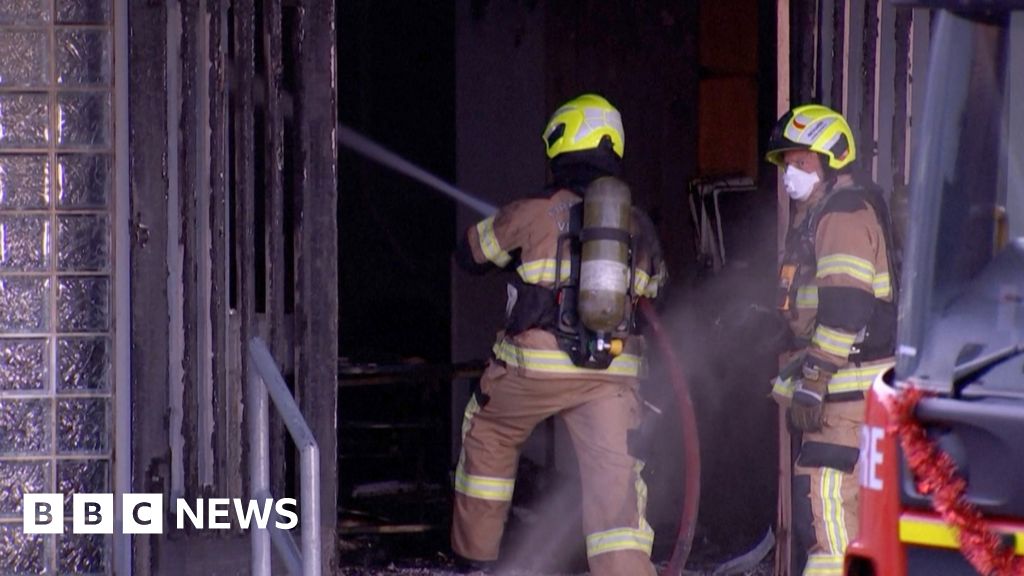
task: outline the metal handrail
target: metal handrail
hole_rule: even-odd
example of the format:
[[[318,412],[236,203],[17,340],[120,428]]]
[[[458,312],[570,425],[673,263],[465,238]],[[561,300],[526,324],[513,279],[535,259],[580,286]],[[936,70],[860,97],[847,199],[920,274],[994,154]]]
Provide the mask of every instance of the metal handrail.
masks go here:
[[[249,420],[250,466],[250,483],[252,498],[261,502],[270,498],[269,414],[268,397],[272,400],[300,453],[301,554],[290,534],[277,528],[270,522],[266,528],[254,527],[251,532],[252,544],[251,559],[253,576],[271,576],[270,542],[273,542],[289,572],[295,576],[321,576],[320,491],[320,462],[318,445],[298,406],[289,391],[264,341],[258,337],[249,340],[247,357],[248,373],[246,409],[252,414]]]

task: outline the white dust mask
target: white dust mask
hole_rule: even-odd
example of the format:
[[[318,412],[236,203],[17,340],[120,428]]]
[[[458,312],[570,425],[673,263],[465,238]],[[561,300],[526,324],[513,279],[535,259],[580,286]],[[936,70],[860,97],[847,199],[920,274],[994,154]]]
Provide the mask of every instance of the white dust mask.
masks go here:
[[[809,173],[801,170],[792,165],[788,165],[784,174],[783,181],[787,193],[793,200],[800,201],[804,200],[809,197],[814,187],[820,180],[817,174],[813,172]]]

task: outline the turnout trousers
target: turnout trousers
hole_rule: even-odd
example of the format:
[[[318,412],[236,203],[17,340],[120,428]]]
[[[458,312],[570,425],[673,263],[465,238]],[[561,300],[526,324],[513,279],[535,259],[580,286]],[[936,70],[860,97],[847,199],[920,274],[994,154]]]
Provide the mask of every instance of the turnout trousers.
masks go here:
[[[820,432],[804,433],[794,472],[793,484],[794,528],[795,544],[807,550],[807,563],[803,572],[803,576],[842,576],[844,555],[847,545],[857,534],[859,487],[858,477],[860,429],[864,417],[865,401],[858,400],[846,402],[826,402],[824,406],[824,426]]]
[[[520,450],[536,425],[554,414],[562,418],[570,434],[579,463],[582,488],[582,519],[589,565],[592,576],[656,576],[650,557],[654,534],[644,517],[647,492],[640,474],[643,464],[627,452],[627,432],[640,424],[640,410],[634,379],[588,379],[586,375],[546,379],[526,377],[493,360],[482,375],[480,392],[471,398],[463,419],[463,446],[456,472],[452,544],[455,553],[473,560],[488,561],[497,559],[507,517],[511,504]]]

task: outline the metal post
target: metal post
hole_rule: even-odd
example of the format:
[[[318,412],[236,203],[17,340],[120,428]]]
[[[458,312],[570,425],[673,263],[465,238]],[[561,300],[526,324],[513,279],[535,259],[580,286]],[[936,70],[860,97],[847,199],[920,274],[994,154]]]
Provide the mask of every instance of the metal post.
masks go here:
[[[322,567],[321,492],[319,447],[311,430],[290,393],[264,342],[258,337],[250,340],[248,344],[247,363],[248,367],[247,408],[253,412],[249,422],[251,497],[259,501],[270,497],[269,425],[268,394],[300,452],[300,474],[302,575],[307,576],[320,576]],[[252,576],[270,576],[270,552],[271,532],[257,527],[252,530]],[[291,568],[294,552],[286,540],[275,538],[286,564]]]
[[[254,368],[252,356],[249,354],[247,361],[250,367],[247,380],[248,396],[247,406],[251,414],[249,418],[250,474],[251,498],[258,500],[269,494],[269,447],[267,433],[269,424],[267,394],[262,377]],[[252,576],[271,576],[270,542],[269,531],[256,528],[251,530],[252,544]]]
[[[114,5],[115,101],[115,151],[116,181],[114,242],[115,324],[115,337],[114,396],[115,401],[114,480],[115,493],[131,492],[132,458],[131,343],[131,257],[130,248],[131,236],[130,157],[129,134],[129,29],[127,0],[117,0]],[[132,576],[132,549],[130,536],[118,532],[113,538],[113,565],[116,573],[123,576]],[[121,497],[117,496],[114,500],[118,525],[123,512],[120,507]]]
[[[303,576],[302,555],[299,549],[290,533],[277,527],[275,524],[279,516],[275,514],[275,520],[268,525],[268,529],[272,543],[276,552],[280,557],[280,561],[284,564],[289,574],[293,576]]]
[[[320,549],[321,545],[320,524],[320,474],[319,451],[318,446],[314,443],[308,445],[302,450],[301,461],[301,483],[302,517],[304,521],[302,527],[302,552],[303,574],[308,575],[321,575],[321,558]]]

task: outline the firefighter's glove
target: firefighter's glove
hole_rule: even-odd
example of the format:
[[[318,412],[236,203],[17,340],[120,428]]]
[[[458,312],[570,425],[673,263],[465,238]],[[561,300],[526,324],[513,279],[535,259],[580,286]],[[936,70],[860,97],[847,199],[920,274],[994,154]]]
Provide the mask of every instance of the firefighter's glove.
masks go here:
[[[797,383],[793,394],[790,418],[793,425],[798,429],[805,432],[815,432],[821,430],[823,425],[823,409],[824,399],[831,374],[818,367],[804,364],[802,377]]]
[[[801,351],[793,354],[786,354],[787,358],[783,359],[783,366],[778,375],[772,381],[772,389],[771,396],[779,406],[784,408],[789,409],[792,404],[792,396],[802,372],[802,366],[805,362],[806,358],[806,351]]]

